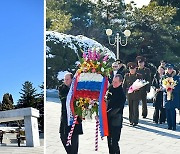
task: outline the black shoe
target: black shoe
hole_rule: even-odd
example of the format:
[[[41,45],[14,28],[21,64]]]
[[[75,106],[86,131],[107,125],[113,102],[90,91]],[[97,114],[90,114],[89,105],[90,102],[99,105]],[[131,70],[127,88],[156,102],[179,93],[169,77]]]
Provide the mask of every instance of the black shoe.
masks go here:
[[[171,129],[175,131],[176,129],[177,128],[173,128]]]
[[[159,124],[162,124],[162,122],[159,122]]]
[[[137,123],[133,123],[133,127],[137,126]]]
[[[143,116],[143,119],[147,118],[145,117],[147,116]]]
[[[133,125],[133,123],[130,123],[130,125]]]
[[[168,130],[172,130],[172,127],[168,127]]]

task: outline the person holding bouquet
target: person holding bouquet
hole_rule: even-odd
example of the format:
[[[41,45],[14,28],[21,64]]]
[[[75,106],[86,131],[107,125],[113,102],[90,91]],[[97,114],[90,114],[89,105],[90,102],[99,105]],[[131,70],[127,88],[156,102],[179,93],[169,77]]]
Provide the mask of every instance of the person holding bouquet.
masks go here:
[[[165,68],[163,66],[159,66],[156,74],[155,74],[152,82],[152,86],[156,87],[155,88],[156,93],[154,98],[153,101],[153,105],[155,108],[153,116],[153,120],[157,125],[159,121],[160,124],[162,124],[162,122],[165,122],[166,116],[165,108],[163,106],[163,95],[162,78],[165,72]]]
[[[150,92],[151,78],[151,73],[149,68],[145,67],[145,64],[146,58],[145,58],[142,56],[137,56],[136,59],[138,64],[137,73],[143,74],[142,75],[142,77],[144,80],[149,82],[149,84],[148,84],[142,88],[141,87],[140,94],[141,92],[140,99],[142,102],[142,117],[145,118],[146,118],[148,113],[147,106],[147,93]]]
[[[136,73],[136,67],[137,67],[136,63],[132,62],[129,62],[127,65],[127,66],[129,69],[129,73],[125,74],[125,76],[123,82],[123,88],[126,93],[129,107],[129,117],[130,125],[136,126],[138,124],[139,118],[139,105],[140,95],[140,91],[137,89],[132,92],[133,93],[128,93],[128,91],[132,84],[138,79],[142,79],[142,75],[138,73]]]
[[[59,87],[59,95],[61,102],[61,114],[60,127],[59,131],[61,140],[65,149],[67,153],[68,154],[78,154],[79,134],[83,134],[82,128],[82,124],[81,121],[82,121],[78,116],[78,120],[77,118],[79,124],[76,124],[75,127],[72,137],[71,141],[71,145],[67,146],[66,146],[68,135],[69,131],[70,133],[71,126],[68,126],[67,121],[67,113],[66,104],[66,100],[70,87],[70,86],[72,82],[73,74],[71,73],[66,73],[64,77],[64,83],[62,83]]]
[[[126,97],[122,88],[122,84],[123,78],[120,74],[116,74],[113,79],[112,83],[109,87],[105,97],[106,98],[107,106],[108,125],[109,131],[109,136],[107,137],[109,152],[111,154],[120,154],[120,150],[118,142],[119,142],[120,138],[122,125],[123,117],[123,112],[124,106],[126,99]]]
[[[179,77],[172,72],[174,72],[174,68],[173,64],[166,64],[166,73],[162,78],[162,85],[164,88],[163,100],[165,105],[166,110],[167,122],[169,131],[170,130],[176,130],[176,112],[175,108],[179,107],[178,106],[178,103],[180,98],[179,91],[180,91],[180,87],[178,81],[179,83]]]

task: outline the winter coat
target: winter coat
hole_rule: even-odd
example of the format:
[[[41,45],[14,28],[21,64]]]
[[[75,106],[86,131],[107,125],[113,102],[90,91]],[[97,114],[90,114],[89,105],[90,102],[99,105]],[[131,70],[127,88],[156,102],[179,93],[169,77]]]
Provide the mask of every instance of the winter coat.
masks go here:
[[[161,91],[157,92],[157,93],[154,100],[153,99],[154,107],[157,109],[161,109],[163,106],[163,91]],[[159,73],[156,73],[154,76],[152,83],[152,87],[153,86],[157,89],[163,88],[162,87],[162,77],[160,77]]]
[[[118,88],[113,88],[113,87],[111,84],[106,94],[107,98],[107,110],[109,126],[111,127],[112,126],[118,126],[122,127],[122,118],[124,106],[126,99],[126,97],[122,88],[122,86],[116,87]]]
[[[61,112],[60,127],[59,131],[61,135],[65,135],[66,136],[69,132],[71,128],[71,126],[68,126],[67,121],[67,116],[66,101],[67,95],[69,91],[69,87],[68,86],[67,87],[64,83],[60,85],[59,88],[59,95],[62,105]],[[83,134],[82,127],[81,119],[78,116],[78,120],[79,124],[76,124],[75,127],[73,134]]]
[[[169,109],[176,108],[180,108],[180,77],[176,75],[174,76],[173,76],[173,80],[176,81],[177,81],[177,85],[175,87],[172,92],[172,98],[171,100],[167,100],[167,94],[166,90],[164,90],[163,95],[163,103],[165,104],[165,108]],[[172,77],[172,75],[168,74],[166,74],[163,76],[163,80],[164,79],[168,77]]]

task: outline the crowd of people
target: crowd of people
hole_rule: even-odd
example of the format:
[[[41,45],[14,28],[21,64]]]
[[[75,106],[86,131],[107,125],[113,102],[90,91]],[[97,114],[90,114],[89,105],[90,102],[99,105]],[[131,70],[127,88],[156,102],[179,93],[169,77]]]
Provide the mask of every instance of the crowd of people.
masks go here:
[[[145,67],[146,62],[146,58],[142,56],[136,56],[136,62],[129,62],[126,67],[121,60],[117,60],[112,63],[112,71],[109,76],[109,87],[106,93],[105,99],[107,104],[107,112],[109,132],[109,136],[107,137],[107,141],[110,154],[120,154],[120,148],[118,143],[120,139],[122,125],[123,123],[123,113],[124,105],[127,99],[129,110],[129,122],[130,126],[136,127],[139,122],[139,106],[140,100],[142,103],[142,118],[146,118],[148,114],[147,99],[147,95],[150,91],[151,87],[153,87],[155,91],[155,94],[153,98],[154,113],[152,118],[154,123],[159,124],[165,123],[167,120],[167,129],[176,131],[176,107],[179,111],[180,116],[180,74],[174,69],[174,65],[170,63],[165,63],[165,61],[161,61],[156,73],[152,76],[151,72],[149,68]],[[70,130],[71,126],[67,126],[66,98],[72,81],[73,75],[72,73],[67,73],[64,78],[64,82],[59,88],[59,95],[62,103],[61,116],[60,133],[60,137],[65,149],[68,154],[78,154],[78,136],[83,133],[81,120],[82,119],[78,118],[78,124],[75,125],[75,129],[73,133],[72,138],[71,145],[67,147],[66,145],[68,134]],[[163,88],[162,83],[163,79],[167,78],[172,77],[177,84],[171,91],[172,95],[172,99],[167,99],[167,91]],[[137,89],[131,93],[127,93],[130,86],[138,79],[142,79],[149,82],[146,85],[139,89]]]

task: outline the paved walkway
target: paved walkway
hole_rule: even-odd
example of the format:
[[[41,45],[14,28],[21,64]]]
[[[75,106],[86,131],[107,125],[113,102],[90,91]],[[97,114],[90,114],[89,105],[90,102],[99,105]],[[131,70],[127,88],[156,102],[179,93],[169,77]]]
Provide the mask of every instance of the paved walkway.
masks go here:
[[[121,148],[121,154],[180,154],[180,125],[177,123],[177,131],[167,130],[167,124],[160,124],[162,125],[152,123],[152,116],[154,109],[151,104],[148,104],[148,115],[147,119],[142,119],[140,115],[139,126],[135,127],[129,126],[128,115],[128,106],[125,107],[124,112],[124,119],[121,138],[120,144]],[[60,115],[61,105],[58,99],[47,98],[46,107],[46,154],[64,154],[66,153],[60,141],[59,136],[59,127]],[[108,154],[108,150],[106,138],[102,141],[99,137],[99,148],[98,152],[94,152],[95,122],[94,120],[89,121],[83,122],[83,127],[84,135],[81,135],[80,137],[79,154],[96,154],[94,153],[103,154]],[[180,118],[177,113],[177,122],[179,122]],[[141,115],[141,105],[140,107],[140,113]]]
[[[3,144],[1,145],[0,143],[0,154],[44,154],[44,141],[43,137],[40,137],[40,145],[42,146],[36,147],[26,147],[25,143],[20,145],[22,146],[20,147],[18,147],[16,138],[16,134],[9,133],[5,133],[7,134],[4,134],[3,140]]]

